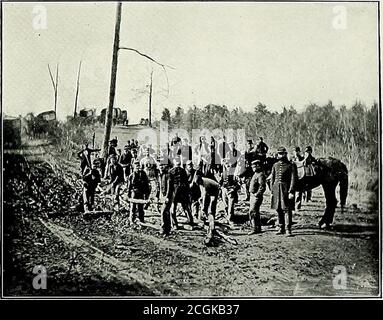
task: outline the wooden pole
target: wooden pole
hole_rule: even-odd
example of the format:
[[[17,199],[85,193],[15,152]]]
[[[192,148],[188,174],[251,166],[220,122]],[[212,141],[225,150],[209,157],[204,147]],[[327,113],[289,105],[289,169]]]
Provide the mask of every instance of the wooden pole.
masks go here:
[[[150,128],[152,125],[151,117],[152,99],[152,90],[153,74],[153,69],[151,72],[150,82],[149,95],[149,117],[148,119]]]
[[[77,114],[77,112],[78,97],[79,91],[80,77],[81,67],[82,61],[80,61],[79,66],[77,79],[77,83],[75,99],[74,112],[74,118],[76,118]]]
[[[57,99],[58,83],[58,77],[59,69],[59,65],[57,62],[56,69],[56,74],[55,91],[54,107],[55,109],[55,119],[57,119]]]
[[[118,1],[116,12],[116,16],[115,33],[114,40],[112,61],[111,74],[110,92],[109,99],[109,104],[106,115],[105,127],[103,145],[103,157],[106,158],[108,150],[108,145],[110,138],[112,124],[112,120],[114,103],[116,84],[116,80],[118,59],[119,40],[121,19],[121,15],[122,3]]]
[[[92,142],[92,148],[95,149],[95,132],[93,133]]]

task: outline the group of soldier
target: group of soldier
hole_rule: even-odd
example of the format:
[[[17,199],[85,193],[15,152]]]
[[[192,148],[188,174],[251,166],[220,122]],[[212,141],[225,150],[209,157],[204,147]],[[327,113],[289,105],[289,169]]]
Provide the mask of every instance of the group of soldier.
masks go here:
[[[313,161],[311,147],[306,148],[305,157],[301,156],[299,147],[294,150],[294,158],[288,160],[287,151],[283,146],[279,148],[271,168],[271,172],[267,170],[267,155],[269,148],[260,136],[255,147],[252,140],[248,140],[246,150],[241,154],[234,142],[227,143],[225,136],[218,142],[212,136],[209,144],[202,135],[198,144],[192,147],[186,139],[182,139],[177,135],[157,152],[149,145],[139,144],[137,140],[128,141],[121,152],[118,148],[118,138],[110,140],[107,157],[101,158],[97,156],[101,149],[91,149],[87,143],[78,155],[81,160],[81,169],[83,180],[82,204],[85,211],[93,211],[95,194],[102,181],[106,183],[106,188],[114,197],[115,204],[119,207],[121,197],[127,197],[129,204],[129,224],[145,223],[145,211],[152,202],[161,206],[162,236],[168,236],[172,229],[178,229],[177,208],[179,204],[186,214],[187,222],[193,229],[197,222],[213,224],[219,199],[223,201],[228,226],[232,228],[235,205],[238,201],[240,188],[244,188],[246,192],[246,200],[250,202],[249,214],[252,227],[250,234],[262,233],[261,226],[260,211],[267,182],[270,182],[271,196],[271,208],[278,212],[279,226],[278,234],[291,235],[292,213],[296,199],[302,201],[302,193],[295,198],[297,175],[297,170],[293,160]],[[93,152],[96,156],[92,157]]]

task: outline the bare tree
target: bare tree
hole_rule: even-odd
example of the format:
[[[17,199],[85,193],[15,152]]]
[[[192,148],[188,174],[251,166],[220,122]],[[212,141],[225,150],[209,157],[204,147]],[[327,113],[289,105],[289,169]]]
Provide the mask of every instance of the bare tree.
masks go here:
[[[56,78],[54,81],[53,76],[50,67],[49,63],[48,65],[48,69],[49,73],[53,88],[54,92],[54,106],[55,116],[57,119],[57,101],[58,83],[58,77],[59,69],[59,65],[57,62],[56,69]]]
[[[76,118],[77,112],[78,96],[79,92],[80,78],[81,69],[82,61],[80,61],[79,66],[77,78],[77,82],[76,91],[75,99],[74,112],[74,118]]]
[[[109,101],[105,123],[104,139],[103,144],[103,157],[106,158],[107,157],[108,145],[110,138],[112,123],[114,101],[116,88],[116,80],[118,60],[118,50],[125,50],[132,51],[148,59],[154,63],[162,67],[165,73],[169,95],[169,84],[167,75],[166,71],[166,67],[173,69],[175,68],[161,63],[146,54],[142,53],[136,49],[127,47],[119,47],[120,34],[121,16],[122,6],[121,2],[118,2],[117,7],[116,14],[115,35],[114,40],[112,62],[111,79]],[[151,108],[151,100],[150,102],[150,110]],[[151,115],[151,109],[150,112]]]
[[[105,123],[104,139],[103,144],[103,157],[106,158],[108,150],[108,145],[110,138],[112,123],[113,110],[114,104],[116,84],[116,80],[118,59],[118,54],[120,34],[121,14],[122,7],[122,3],[118,1],[116,12],[116,16],[115,33],[114,40],[112,61],[111,74],[111,79],[109,101],[109,105],[107,111]]]
[[[149,116],[148,118],[150,128],[152,124],[151,114],[152,112],[152,92],[153,76],[153,69],[151,72],[150,78],[149,95]]]

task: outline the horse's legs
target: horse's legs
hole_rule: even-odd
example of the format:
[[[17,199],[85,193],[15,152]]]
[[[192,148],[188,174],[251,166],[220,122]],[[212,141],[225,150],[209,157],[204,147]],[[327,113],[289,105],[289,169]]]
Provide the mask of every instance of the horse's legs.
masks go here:
[[[339,183],[340,187],[340,200],[342,213],[343,213],[346,202],[348,191],[348,176],[346,172],[341,178]]]
[[[324,183],[323,188],[325,195],[326,201],[326,205],[324,213],[320,221],[320,224],[331,224],[333,221],[336,205],[337,202],[335,193],[336,185],[337,184],[332,183],[330,184],[325,184]]]
[[[244,201],[249,201],[250,199],[250,193],[249,188],[250,190],[250,185],[251,177],[246,177],[245,180],[244,187],[245,185],[246,200]]]
[[[296,205],[297,210],[300,210],[301,208],[302,200],[303,192],[301,191],[299,191],[297,197],[296,196],[296,201],[297,207]]]

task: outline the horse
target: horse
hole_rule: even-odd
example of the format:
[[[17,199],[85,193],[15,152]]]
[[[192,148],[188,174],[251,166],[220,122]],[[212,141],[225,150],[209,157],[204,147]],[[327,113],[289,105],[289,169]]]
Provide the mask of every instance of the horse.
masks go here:
[[[293,162],[297,166],[298,178],[296,185],[296,192],[305,192],[317,187],[322,186],[324,192],[326,204],[323,215],[319,223],[320,228],[324,223],[327,227],[333,222],[333,218],[335,213],[335,209],[337,205],[336,192],[336,188],[339,184],[340,190],[340,198],[341,212],[344,212],[348,191],[348,170],[345,164],[341,161],[332,157],[325,158],[317,158],[314,165],[315,171],[314,175],[310,176],[304,174],[304,167],[302,162]],[[244,158],[241,156],[238,160],[235,175],[240,178],[251,178],[253,173],[250,167],[246,167]],[[273,166],[279,159],[268,157],[263,164],[263,169],[267,177],[269,177]],[[267,179],[269,190],[271,186],[269,185],[270,179]]]
[[[296,191],[301,192],[307,191],[317,187],[322,186],[324,192],[326,204],[323,216],[319,222],[320,228],[324,223],[327,227],[332,223],[337,204],[336,193],[336,188],[339,184],[340,190],[340,199],[341,211],[343,214],[348,193],[348,170],[345,164],[338,159],[331,157],[325,158],[316,158],[314,165],[314,175],[305,175],[304,170],[303,163],[299,162],[296,162],[298,174],[298,182],[296,186]]]

